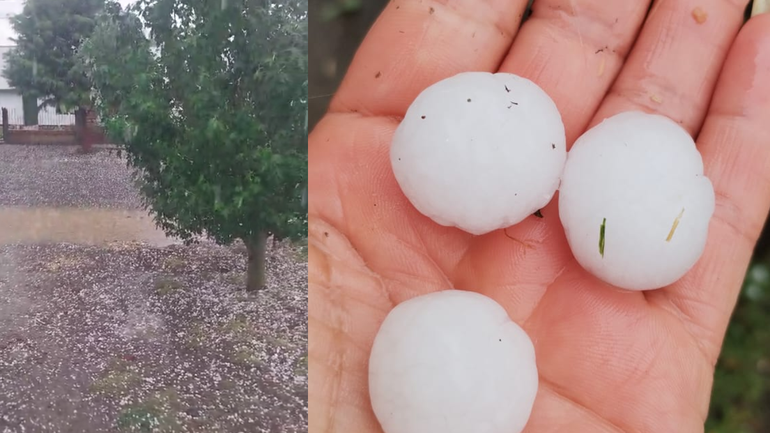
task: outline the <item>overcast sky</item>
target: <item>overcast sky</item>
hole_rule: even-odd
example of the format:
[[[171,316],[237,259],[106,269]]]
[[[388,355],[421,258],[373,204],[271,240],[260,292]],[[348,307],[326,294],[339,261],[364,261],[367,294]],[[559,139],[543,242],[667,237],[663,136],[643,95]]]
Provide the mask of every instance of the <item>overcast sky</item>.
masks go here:
[[[24,0],[0,0],[0,46],[5,46],[14,45],[10,38],[14,37],[14,33],[8,20],[9,16],[17,14],[21,12],[24,4]],[[135,0],[118,0],[124,6],[133,2]],[[68,0],[60,0],[64,2]]]

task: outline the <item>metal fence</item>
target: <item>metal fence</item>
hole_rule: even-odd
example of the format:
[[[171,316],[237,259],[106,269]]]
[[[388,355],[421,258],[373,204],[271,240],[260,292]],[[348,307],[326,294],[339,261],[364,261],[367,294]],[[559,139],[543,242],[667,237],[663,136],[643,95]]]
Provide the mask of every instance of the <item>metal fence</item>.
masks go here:
[[[66,126],[75,124],[75,114],[57,114],[53,108],[47,108],[38,112],[38,125],[43,126]],[[12,108],[8,108],[8,122],[10,126],[20,126],[24,125],[24,115],[23,110]]]

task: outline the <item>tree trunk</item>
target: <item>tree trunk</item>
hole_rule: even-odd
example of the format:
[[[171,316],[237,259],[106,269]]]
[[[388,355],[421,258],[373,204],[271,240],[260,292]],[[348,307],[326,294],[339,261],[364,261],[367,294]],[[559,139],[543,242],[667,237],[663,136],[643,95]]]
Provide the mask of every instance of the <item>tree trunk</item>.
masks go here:
[[[86,109],[79,106],[75,113],[75,130],[77,143],[79,144],[83,153],[89,153],[92,149],[92,143],[87,122],[87,113]]]
[[[266,259],[267,233],[260,231],[255,238],[246,240],[245,242],[248,254],[247,277],[247,286],[246,288],[248,292],[255,292],[266,288]]]
[[[38,125],[38,116],[39,110],[37,98],[28,96],[24,95],[26,96],[22,96],[23,110],[24,124],[25,126],[34,125]]]

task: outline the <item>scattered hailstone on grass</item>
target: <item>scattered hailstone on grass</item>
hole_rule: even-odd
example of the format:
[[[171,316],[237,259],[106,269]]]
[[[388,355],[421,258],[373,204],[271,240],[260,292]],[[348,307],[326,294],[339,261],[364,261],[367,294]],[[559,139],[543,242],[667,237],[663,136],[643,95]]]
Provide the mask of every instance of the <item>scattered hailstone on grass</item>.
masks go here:
[[[715,197],[711,181],[704,175],[702,159],[691,136],[675,122],[663,116],[636,112],[626,112],[607,119],[582,135],[570,150],[559,192],[559,214],[571,249],[578,262],[587,270],[604,281],[621,288],[632,290],[645,290],[661,288],[677,281],[696,263],[705,248],[709,222],[715,207]]]
[[[519,433],[527,423],[538,387],[538,378],[533,345],[526,333],[509,318],[505,310],[493,300],[477,293],[454,290],[448,290],[417,297],[400,304],[388,314],[375,339],[369,363],[369,390],[374,411],[385,433]]]
[[[528,79],[505,73],[466,72],[443,80],[425,89],[413,102],[395,133],[390,153],[394,174],[404,193],[417,210],[443,226],[454,226],[473,234],[482,234],[518,223],[547,204],[557,189],[566,158],[565,132],[561,117],[553,101],[542,89]]]

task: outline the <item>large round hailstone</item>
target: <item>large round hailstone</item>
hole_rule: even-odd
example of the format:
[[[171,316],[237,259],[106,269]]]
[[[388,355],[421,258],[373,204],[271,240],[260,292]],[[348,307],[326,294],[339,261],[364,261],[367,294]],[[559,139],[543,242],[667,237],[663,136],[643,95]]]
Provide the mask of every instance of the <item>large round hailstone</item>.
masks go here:
[[[675,122],[663,116],[636,112],[626,112],[607,119],[582,135],[570,150],[560,188],[559,213],[571,249],[578,262],[593,275],[617,287],[632,290],[645,290],[661,288],[677,281],[697,262],[705,247],[709,222],[715,207],[715,196],[711,182],[704,175],[702,159],[691,136]]]
[[[473,234],[482,234],[518,223],[547,204],[557,189],[566,158],[565,131],[560,115],[554,103],[542,89],[528,79],[505,73],[466,72],[443,80],[425,89],[413,102],[395,133],[390,153],[394,174],[403,192],[417,210],[443,226],[454,226]]]
[[[417,297],[399,304],[385,319],[375,339],[369,363],[369,387],[373,409],[385,433],[518,433],[523,429],[529,417],[538,387],[538,378],[533,345],[526,333],[509,318],[505,310],[493,300],[477,293],[454,290],[448,290]]]

